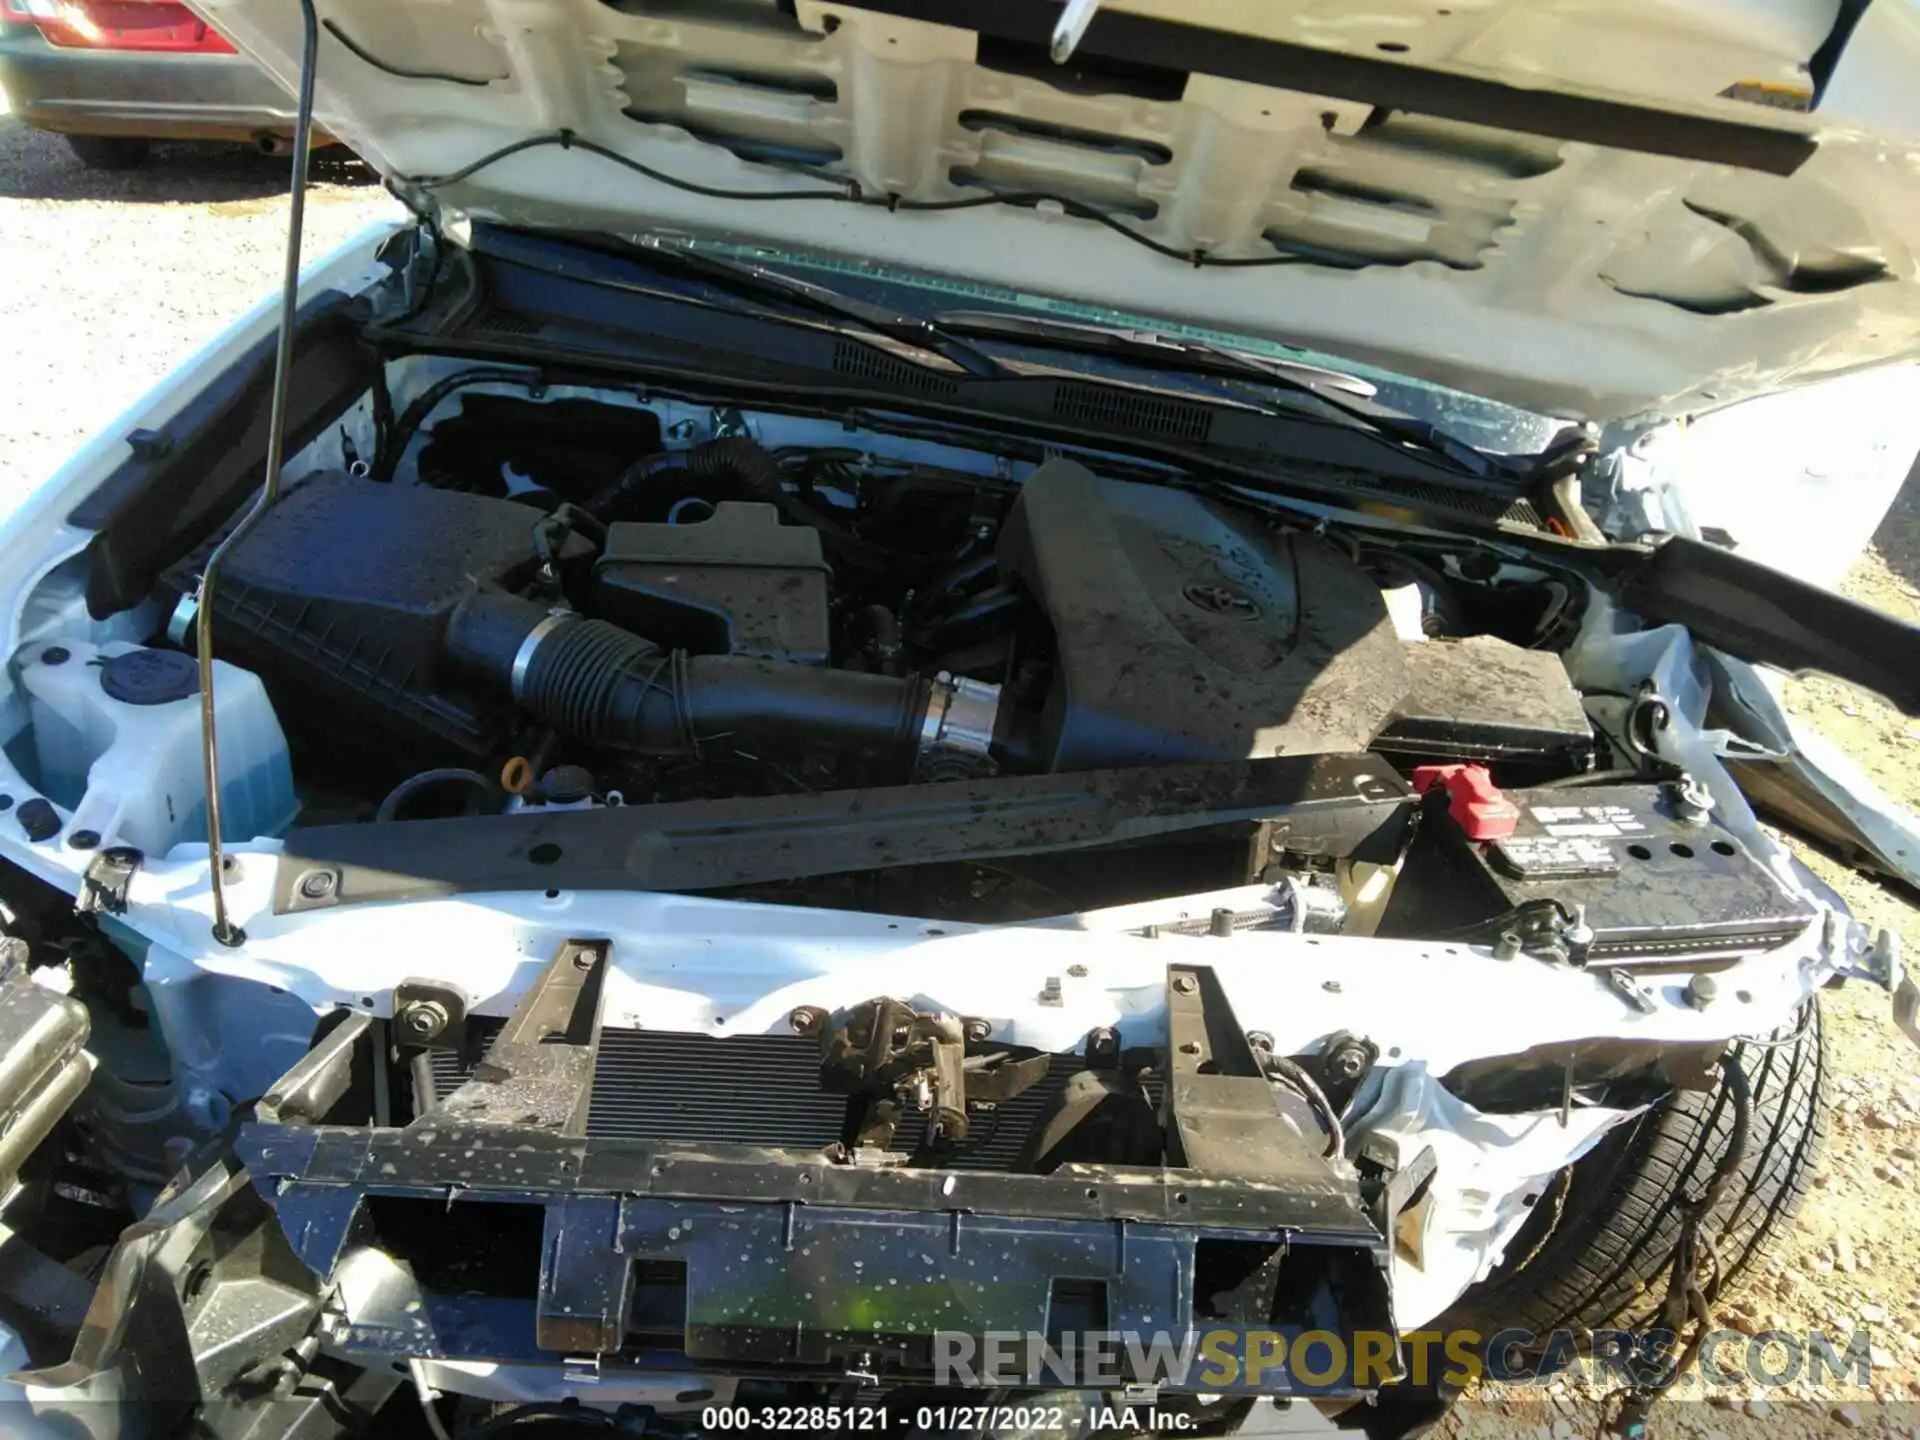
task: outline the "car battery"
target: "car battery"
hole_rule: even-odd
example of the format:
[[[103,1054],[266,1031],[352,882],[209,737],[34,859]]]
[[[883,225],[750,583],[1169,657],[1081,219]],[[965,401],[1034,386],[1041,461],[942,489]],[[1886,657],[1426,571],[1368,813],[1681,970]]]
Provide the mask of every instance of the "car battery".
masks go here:
[[[1655,970],[1684,958],[1684,968],[1697,969],[1699,957],[1730,957],[1782,944],[1803,931],[1817,915],[1812,903],[1788,890],[1734,835],[1718,825],[1692,818],[1670,785],[1622,784],[1584,787],[1553,786],[1492,792],[1512,805],[1499,823],[1470,838],[1444,785],[1430,790],[1420,829],[1380,933],[1412,935],[1495,927],[1500,917],[1530,902],[1552,901],[1583,914],[1592,936],[1587,963]]]

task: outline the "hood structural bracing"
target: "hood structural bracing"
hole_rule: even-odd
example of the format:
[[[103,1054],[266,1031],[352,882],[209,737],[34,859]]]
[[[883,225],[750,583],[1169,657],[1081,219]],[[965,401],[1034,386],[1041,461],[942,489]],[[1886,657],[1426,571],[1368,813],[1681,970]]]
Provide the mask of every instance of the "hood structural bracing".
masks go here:
[[[1907,238],[1920,233],[1920,126],[1905,79],[1920,66],[1920,25],[1907,7],[1721,0],[1679,10],[1656,4],[1369,6],[1127,0],[1094,10],[1066,65],[1050,57],[1060,7],[900,0],[654,6],[635,0],[498,0],[476,7],[323,0],[318,116],[420,203],[506,222],[699,235],[920,272],[973,297],[985,285],[1328,351],[1530,408],[1594,420],[1688,411],[1920,352],[1920,288]],[[206,6],[234,39],[291,83],[299,68],[295,10],[262,0]]]

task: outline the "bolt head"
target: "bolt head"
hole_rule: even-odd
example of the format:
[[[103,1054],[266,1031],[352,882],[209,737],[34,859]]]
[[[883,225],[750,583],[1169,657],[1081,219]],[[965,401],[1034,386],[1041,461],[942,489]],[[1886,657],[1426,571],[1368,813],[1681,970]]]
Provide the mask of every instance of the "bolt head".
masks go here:
[[[1173,988],[1179,994],[1193,994],[1197,989],[1197,982],[1191,974],[1182,973],[1174,975]]]
[[[1563,930],[1563,937],[1570,945],[1581,946],[1590,945],[1595,937],[1595,932],[1587,922],[1586,907],[1583,903],[1574,906],[1574,921]]]
[[[826,1017],[823,1010],[815,1006],[800,1006],[791,1011],[788,1018],[790,1027],[795,1033],[804,1036],[818,1033]]]
[[[1327,980],[1322,983],[1322,990],[1331,993],[1340,993],[1343,989],[1341,982],[1334,980]]]
[[[421,1040],[430,1040],[436,1038],[446,1030],[450,1017],[445,1007],[436,1001],[418,1001],[406,1006],[397,1018],[400,1025],[410,1038]]]
[[[1343,1079],[1351,1080],[1362,1074],[1367,1067],[1367,1057],[1364,1051],[1354,1045],[1339,1048],[1331,1058],[1330,1065],[1334,1072]]]
[[[1718,984],[1713,976],[1706,974],[1696,974],[1689,980],[1685,992],[1685,999],[1690,1006],[1697,1009],[1703,1009],[1718,997]]]
[[[310,899],[321,899],[332,895],[337,885],[337,878],[333,871],[319,870],[310,873],[303,877],[300,883],[300,892],[303,897]]]

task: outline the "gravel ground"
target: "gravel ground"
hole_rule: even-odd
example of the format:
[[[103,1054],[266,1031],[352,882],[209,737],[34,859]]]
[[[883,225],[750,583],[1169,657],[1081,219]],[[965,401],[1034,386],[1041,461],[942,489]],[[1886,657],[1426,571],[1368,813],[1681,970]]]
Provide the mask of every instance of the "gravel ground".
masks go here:
[[[0,328],[11,353],[0,395],[0,502],[39,481],[81,441],[270,290],[279,280],[285,215],[286,164],[220,146],[165,146],[146,169],[105,176],[83,170],[61,142],[23,127],[0,109]],[[1891,1025],[1885,996],[1855,986],[1828,999],[1829,1036],[1840,1106],[1816,1201],[1758,1275],[1727,1307],[1727,1320],[1739,1328],[1870,1328],[1876,1339],[1874,1388],[1819,1393],[1802,1388],[1753,1404],[1668,1402],[1655,1427],[1708,1437],[1865,1429],[1920,1437],[1920,1236],[1910,1219],[1920,1196],[1920,1058]],[[1920,724],[1834,681],[1794,681],[1789,702],[1834,737],[1904,804],[1920,808]],[[1920,621],[1920,475],[1920,469],[1847,583],[1849,594]],[[321,164],[307,213],[307,253],[317,256],[398,206],[356,165]],[[1545,1408],[1493,1401],[1469,1407],[1448,1426],[1459,1434],[1518,1433],[1547,1440],[1594,1432],[1594,1406],[1563,1392]],[[1809,853],[1808,862],[1842,891],[1859,916],[1920,941],[1920,916],[1908,898],[1856,876],[1825,856]]]
[[[147,167],[129,173],[84,170],[61,140],[21,125],[0,103],[0,338],[9,353],[0,390],[0,504],[43,480],[81,441],[112,420],[183,359],[277,288],[283,270],[288,164],[233,146],[173,145],[160,147]],[[309,257],[323,255],[368,224],[404,213],[359,164],[322,161],[309,192],[304,243]]]

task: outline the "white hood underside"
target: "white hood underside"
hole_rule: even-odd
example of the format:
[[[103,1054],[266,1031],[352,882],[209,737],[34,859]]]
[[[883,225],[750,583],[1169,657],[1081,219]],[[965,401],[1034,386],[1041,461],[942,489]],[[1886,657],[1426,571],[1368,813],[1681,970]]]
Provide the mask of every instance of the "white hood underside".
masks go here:
[[[657,182],[580,149],[531,148],[434,193],[444,207],[512,223],[715,236],[909,269],[1328,351],[1537,410],[1599,421],[1691,411],[1920,353],[1920,5],[1904,0],[1871,3],[1811,111],[1809,62],[1835,27],[1841,0],[1456,0],[1444,6],[1400,0],[1115,0],[1103,7],[1072,66],[1055,68],[976,30],[807,0],[786,15],[769,0],[321,0],[317,114],[389,176],[445,175],[508,143],[567,130],[682,181],[729,191],[823,189],[823,176],[920,203],[1012,190],[1068,196],[1181,253],[1297,259],[1255,268],[1195,268],[1075,215],[1002,205],[921,214],[827,201],[722,200]],[[1675,136],[1703,117],[1818,143],[1791,175],[1623,149],[1201,73],[1164,73],[1076,85],[1075,66],[1099,66],[1116,11],[1236,34],[1242,58],[1278,39],[1374,75],[1358,89],[1444,76],[1672,112]],[[215,24],[291,85],[300,49],[299,8],[286,0],[197,0]],[[998,10],[1055,16],[1042,0],[1005,0]],[[974,12],[924,3],[901,7],[959,18]]]

